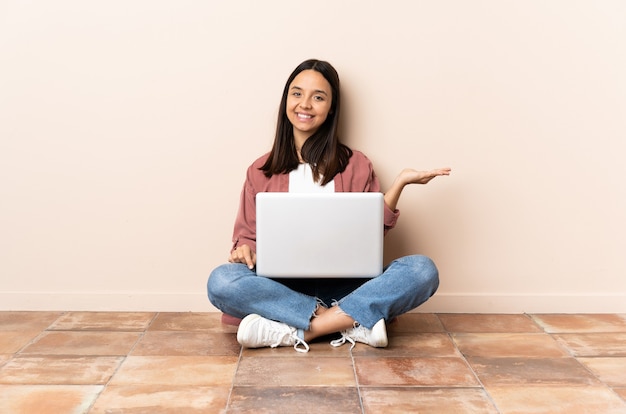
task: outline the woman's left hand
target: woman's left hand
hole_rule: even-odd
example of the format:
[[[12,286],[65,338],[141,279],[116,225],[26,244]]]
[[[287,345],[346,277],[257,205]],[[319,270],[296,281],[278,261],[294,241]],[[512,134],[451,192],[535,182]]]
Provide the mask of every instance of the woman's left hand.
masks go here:
[[[451,169],[449,168],[441,168],[428,171],[418,171],[414,169],[406,168],[399,173],[389,190],[385,193],[384,197],[385,203],[391,210],[395,210],[399,199],[404,187],[409,184],[426,184],[434,178],[438,176],[445,176],[450,175]]]
[[[398,176],[398,180],[404,185],[413,184],[426,184],[434,178],[438,176],[445,176],[450,175],[451,168],[443,168],[435,169],[427,171],[418,171],[414,169],[407,168],[402,170]]]

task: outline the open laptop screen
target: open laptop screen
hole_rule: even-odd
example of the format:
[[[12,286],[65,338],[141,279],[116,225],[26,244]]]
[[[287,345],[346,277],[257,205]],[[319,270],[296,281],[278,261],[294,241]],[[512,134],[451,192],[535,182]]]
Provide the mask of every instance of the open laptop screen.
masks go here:
[[[382,273],[383,253],[383,230],[384,205],[382,193],[331,193],[327,194],[281,193],[258,193],[256,198],[257,220],[257,258],[256,271],[258,275],[277,278],[284,277],[292,278],[299,277],[376,277]]]

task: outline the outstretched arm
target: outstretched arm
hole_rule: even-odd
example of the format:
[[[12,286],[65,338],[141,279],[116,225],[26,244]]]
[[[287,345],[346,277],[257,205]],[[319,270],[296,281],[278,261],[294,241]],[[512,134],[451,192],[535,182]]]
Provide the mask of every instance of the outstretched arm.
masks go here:
[[[398,175],[389,189],[384,196],[384,200],[386,205],[393,210],[395,210],[402,191],[407,184],[426,184],[436,177],[439,176],[449,175],[452,169],[448,168],[441,168],[439,169],[435,169],[428,171],[419,171],[412,169],[403,169]]]

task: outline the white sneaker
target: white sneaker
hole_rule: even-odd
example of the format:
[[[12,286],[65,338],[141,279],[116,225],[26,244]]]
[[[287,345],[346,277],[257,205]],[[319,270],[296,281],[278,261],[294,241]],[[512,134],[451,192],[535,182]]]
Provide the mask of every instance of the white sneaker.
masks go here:
[[[237,340],[243,347],[250,348],[288,346],[293,346],[296,351],[301,352],[309,352],[309,345],[297,336],[297,329],[289,326],[285,324],[267,319],[255,314],[250,314],[243,319],[239,326],[237,334]]]
[[[350,329],[341,332],[342,336],[341,338],[331,341],[331,346],[338,347],[342,345],[347,341],[351,343],[352,345],[350,349],[354,348],[356,342],[359,342],[367,344],[373,347],[386,347],[388,343],[385,321],[381,318],[374,326],[371,330],[361,325],[356,326]]]

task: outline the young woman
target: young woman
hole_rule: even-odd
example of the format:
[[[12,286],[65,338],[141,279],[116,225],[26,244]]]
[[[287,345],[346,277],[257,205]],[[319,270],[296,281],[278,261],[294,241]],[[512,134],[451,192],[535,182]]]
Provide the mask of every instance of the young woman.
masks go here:
[[[221,265],[210,274],[207,287],[209,299],[219,310],[242,319],[236,337],[241,345],[248,348],[290,346],[301,352],[309,351],[308,341],[333,333],[341,333],[341,338],[330,343],[336,347],[348,341],[365,343],[375,347],[385,347],[388,343],[385,322],[415,308],[430,298],[438,288],[438,270],[428,257],[417,255],[399,258],[385,267],[382,275],[372,279],[274,279],[257,276],[254,269],[256,260],[255,197],[258,192],[380,192],[379,181],[368,158],[360,152],[352,150],[340,142],[337,135],[340,110],[340,89],[338,73],[327,61],[307,60],[299,65],[286,81],[280,105],[275,140],[271,151],[258,159],[248,168],[234,229],[233,244],[227,264]],[[430,171],[402,170],[384,195],[385,207],[384,219],[385,231],[394,227],[399,214],[396,205],[404,187],[409,184],[425,184],[438,176],[451,174],[449,167]]]

